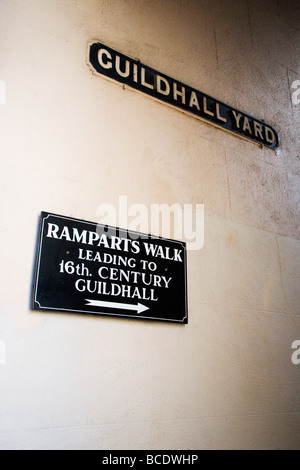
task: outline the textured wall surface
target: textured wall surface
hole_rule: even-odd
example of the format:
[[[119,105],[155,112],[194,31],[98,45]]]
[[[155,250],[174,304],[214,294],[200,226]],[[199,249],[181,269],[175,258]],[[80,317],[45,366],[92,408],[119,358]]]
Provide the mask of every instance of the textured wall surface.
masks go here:
[[[0,205],[1,217],[0,246],[0,449],[300,449],[300,366],[291,362],[293,340],[300,340],[300,172],[300,104],[293,103],[293,83],[300,79],[300,10],[298,1],[276,0],[0,0],[0,71],[1,89],[0,112]],[[97,207],[103,203],[117,204],[120,196],[127,196],[129,203],[205,204],[205,242],[202,250],[188,252],[189,325],[185,326],[31,311],[30,304],[39,215],[42,210],[97,222]],[[273,125],[279,132],[281,143],[277,152],[253,144],[93,74],[87,64],[87,43],[94,38],[172,77]]]

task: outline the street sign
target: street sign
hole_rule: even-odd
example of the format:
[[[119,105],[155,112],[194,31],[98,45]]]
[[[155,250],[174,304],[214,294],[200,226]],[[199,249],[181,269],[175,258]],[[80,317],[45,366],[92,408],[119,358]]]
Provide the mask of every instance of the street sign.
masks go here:
[[[32,306],[34,310],[51,311],[101,315],[174,322],[184,324],[188,322],[187,304],[186,257],[186,243],[161,238],[54,214],[41,212],[41,224],[36,266]]]
[[[172,106],[223,129],[238,135],[243,138],[272,149],[276,149],[279,145],[279,137],[277,131],[269,124],[232,107],[214,98],[144,64],[138,60],[129,57],[99,42],[90,42],[89,47],[89,65],[93,72],[114,81],[130,87],[168,105]]]

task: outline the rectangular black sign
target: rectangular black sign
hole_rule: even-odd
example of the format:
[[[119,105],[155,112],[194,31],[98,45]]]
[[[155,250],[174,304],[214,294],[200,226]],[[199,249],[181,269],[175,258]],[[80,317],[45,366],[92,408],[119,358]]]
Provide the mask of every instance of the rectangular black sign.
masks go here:
[[[122,54],[98,42],[89,43],[89,60],[93,71],[131,87],[164,102],[187,112],[245,138],[275,150],[279,144],[279,138],[275,129],[266,123],[232,107],[172,78],[149,67],[136,60]]]
[[[49,213],[41,212],[41,225],[33,297],[33,309],[104,315],[175,322],[184,324],[188,322],[187,309],[186,260],[186,243],[146,235]]]

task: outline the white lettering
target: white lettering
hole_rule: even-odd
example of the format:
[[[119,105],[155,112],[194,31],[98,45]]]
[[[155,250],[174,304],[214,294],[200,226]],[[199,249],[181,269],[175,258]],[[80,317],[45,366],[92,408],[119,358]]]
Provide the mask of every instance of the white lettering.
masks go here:
[[[138,69],[137,64],[133,64],[133,79],[135,83],[138,83]]]
[[[165,237],[170,238],[172,229],[173,229],[173,234],[175,239],[182,239],[182,226],[183,220],[182,209],[180,204],[174,204],[170,206],[166,204],[152,204],[151,209],[151,230],[153,234],[160,235],[160,227]]]
[[[300,104],[300,80],[295,80],[292,84],[292,88],[295,89],[297,89],[293,92],[292,97],[292,102],[295,106],[296,105]]]
[[[101,277],[103,279],[109,279],[109,274],[106,275],[108,276],[103,275],[102,273],[105,269],[108,274],[109,272],[109,268],[108,268],[104,266],[104,267],[99,268],[98,273],[99,277]]]
[[[98,61],[102,68],[107,69],[111,69],[112,67],[112,61],[111,63],[112,58],[111,54],[106,50],[104,49],[100,49],[98,53]],[[106,60],[106,62],[103,61],[103,56],[106,56],[106,59],[110,59],[110,61]]]
[[[141,70],[141,85],[142,85],[150,89],[154,89],[154,86],[151,84],[147,82],[146,81],[146,72],[145,68],[142,67]]]
[[[254,122],[254,129],[255,135],[257,138],[259,134],[259,136],[263,141],[264,139],[262,135],[263,129],[261,124],[255,121]]]
[[[137,457],[119,457],[113,456],[110,454],[109,453],[109,457],[104,457],[102,460],[102,464],[105,465],[127,465],[131,468],[134,467]]]
[[[275,135],[272,129],[269,128],[265,126],[265,133],[267,142],[269,142],[271,144],[275,143],[276,139]]]
[[[5,365],[6,363],[6,346],[5,342],[1,340],[0,343],[0,365]]]
[[[194,209],[192,204],[185,204],[183,213],[184,215],[184,221],[183,225],[184,227],[184,235],[187,241],[187,250],[199,250],[203,248],[204,244],[204,204],[196,204],[196,207]],[[195,225],[195,230],[192,229]],[[180,240],[183,237],[179,237]]]
[[[75,283],[75,288],[80,292],[84,292],[85,290],[85,280],[83,279],[78,279]],[[83,286],[82,284],[83,282]]]
[[[195,106],[200,112],[200,107],[196,93],[193,91],[191,94],[189,105],[190,108],[191,106],[191,108]]]
[[[140,248],[139,241],[134,240],[146,238],[143,233],[150,233],[156,236],[161,236],[178,240],[187,240],[187,250],[200,250],[204,245],[204,204],[198,204],[195,206],[186,203],[183,207],[179,204],[174,204],[170,206],[166,204],[152,204],[150,208],[150,215],[148,206],[141,204],[134,204],[128,207],[127,196],[120,196],[118,209],[109,204],[103,204],[98,207],[97,211],[97,215],[104,216],[104,220],[99,220],[106,225],[108,220],[114,221],[113,225],[126,228],[130,230],[137,230],[142,233],[134,232],[129,232],[128,235],[131,241],[131,247],[125,245],[125,249],[129,250],[133,253],[140,253]],[[99,226],[97,230],[101,235],[103,227]],[[135,219],[131,220],[133,216],[137,216]],[[106,247],[109,247],[108,242],[106,242]],[[102,244],[104,243],[102,238]]]
[[[182,260],[181,256],[182,250],[178,250],[177,248],[174,248],[174,253],[172,256],[170,253],[170,248],[168,247],[164,248],[161,246],[149,244],[145,242],[144,243],[145,251],[148,256],[159,257],[165,259],[177,261],[182,262]]]
[[[292,358],[291,359],[294,365],[299,365],[300,363],[300,340],[297,340],[292,343],[292,349],[296,349],[296,351],[292,354]]]
[[[148,465],[168,465],[172,464],[174,465],[179,464],[183,465],[188,464],[186,465],[191,465],[195,464],[198,459],[198,456],[194,454],[190,455],[180,454],[169,454],[171,455],[165,454],[157,454],[155,455],[147,454],[147,458],[146,463]]]
[[[247,117],[245,115],[244,119],[243,130],[245,133],[246,129],[251,135],[252,133],[252,129],[251,129],[249,121]]]
[[[86,239],[87,233],[86,229],[85,231],[84,229],[80,235],[78,231],[76,228],[73,228],[73,237],[72,241],[74,242],[87,244],[85,243],[87,243]]]
[[[185,104],[186,102],[185,92],[185,88],[183,85],[180,92],[177,87],[177,83],[175,82],[174,81],[173,88],[173,97],[177,102],[177,98],[179,95],[182,99],[182,104]]]
[[[1,104],[5,105],[6,103],[6,85],[4,81],[2,80],[0,80],[0,104]]]
[[[242,114],[238,113],[236,113],[233,109],[232,112],[235,119],[237,128],[240,128],[240,120],[242,116]]]
[[[71,236],[70,238],[69,230],[67,226],[64,226],[64,227],[59,238],[61,239],[64,238],[68,241],[71,241]]]
[[[220,105],[217,101],[216,104],[216,115],[217,119],[218,119],[226,123],[227,121],[227,119],[221,116],[220,113]]]
[[[89,232],[89,239],[88,244],[90,245],[94,245],[92,244],[100,239],[100,238],[98,233],[96,232]]]
[[[48,222],[48,230],[47,237],[50,238],[54,238],[58,239],[59,238],[57,234],[58,230],[59,230],[59,226],[55,224],[49,224]]]
[[[170,86],[168,81],[163,77],[159,75],[158,74],[156,78],[157,88],[157,92],[163,95],[168,96],[170,93]],[[164,88],[162,88],[162,84],[164,84]]]
[[[207,105],[207,99],[204,95],[203,100],[203,110],[205,114],[212,116],[214,116],[214,113],[208,110]]]
[[[126,78],[129,76],[130,72],[130,63],[127,59],[125,62],[125,72],[121,71],[120,64],[120,56],[117,55],[116,57],[116,61],[115,66],[116,64],[116,70],[119,75],[124,78]]]

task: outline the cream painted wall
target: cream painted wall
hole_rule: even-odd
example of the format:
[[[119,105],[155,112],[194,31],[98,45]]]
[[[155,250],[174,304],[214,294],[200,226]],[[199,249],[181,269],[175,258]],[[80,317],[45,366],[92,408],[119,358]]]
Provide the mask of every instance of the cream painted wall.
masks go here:
[[[0,0],[0,79],[5,85],[7,98],[0,103],[1,154],[0,195],[1,218],[0,245],[0,449],[300,449],[300,366],[291,362],[293,340],[300,340],[299,124],[300,106],[292,103],[292,83],[300,78],[299,45],[299,2],[287,0],[34,0]],[[29,308],[39,214],[41,210],[96,221],[97,208],[102,202],[117,204],[120,195],[127,195],[129,203],[205,203],[205,244],[202,250],[188,252],[189,326],[35,312]],[[278,152],[263,149],[92,74],[86,63],[88,41],[95,38],[173,77],[269,123],[279,131],[281,142]]]

